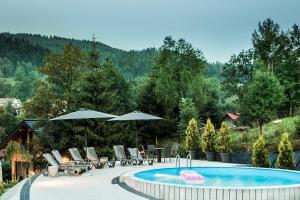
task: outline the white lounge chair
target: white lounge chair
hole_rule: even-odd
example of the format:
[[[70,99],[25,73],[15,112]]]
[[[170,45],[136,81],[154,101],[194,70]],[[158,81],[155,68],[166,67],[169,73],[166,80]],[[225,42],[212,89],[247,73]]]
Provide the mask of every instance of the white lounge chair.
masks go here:
[[[65,164],[62,165],[55,161],[53,157],[52,157],[50,153],[45,153],[44,152],[43,157],[46,159],[48,163],[46,167],[47,169],[49,165],[58,167],[58,170],[61,171],[66,172],[70,175],[77,175],[81,173],[79,172],[83,172],[82,171],[79,167],[72,165],[74,166],[69,165],[65,165]],[[48,175],[44,170],[44,175]]]
[[[114,167],[115,163],[115,161],[107,161],[109,160],[105,157],[101,157],[99,158],[94,148],[95,147],[87,147],[86,149],[84,148],[87,154],[87,157],[89,161],[91,161],[92,164],[97,168],[103,168],[107,163],[109,167]]]
[[[143,158],[139,151],[138,152],[137,148],[128,148],[128,150],[130,154],[132,160],[138,162],[135,164],[143,164],[144,161],[147,161],[149,165],[153,165],[154,159],[150,158],[146,157],[148,158]]]
[[[132,163],[132,160],[127,158],[125,153],[124,146],[122,145],[117,145],[113,146],[113,148],[115,153],[116,159],[116,160],[120,161],[121,166],[125,166],[127,163],[130,164]]]
[[[73,160],[77,163],[87,163],[81,156],[77,148],[69,148],[68,150]]]
[[[52,150],[51,152],[54,157],[59,164],[62,165],[72,166],[80,168],[83,172],[86,168],[87,167],[86,164],[78,163],[75,161],[64,161],[59,151],[57,150]]]

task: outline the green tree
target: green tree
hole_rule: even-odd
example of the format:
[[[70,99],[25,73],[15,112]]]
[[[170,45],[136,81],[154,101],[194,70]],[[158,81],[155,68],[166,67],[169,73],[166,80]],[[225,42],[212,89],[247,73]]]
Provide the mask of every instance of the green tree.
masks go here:
[[[268,18],[261,23],[260,21],[257,28],[252,35],[252,41],[254,48],[255,54],[258,58],[262,60],[268,71],[272,73],[276,72],[278,66],[279,66],[282,59],[282,51],[284,47],[284,42],[282,42],[282,35],[280,31],[280,26],[272,20]]]
[[[287,169],[295,169],[296,166],[295,163],[293,149],[292,145],[289,139],[289,135],[288,133],[284,133],[281,137],[281,139],[278,148],[279,154],[276,161],[276,165],[278,168]]]
[[[185,141],[187,150],[194,151],[198,150],[200,146],[199,144],[201,139],[201,136],[199,131],[198,124],[195,118],[192,118],[189,122],[185,132]]]
[[[253,144],[252,153],[252,166],[255,167],[269,167],[269,163],[268,152],[265,146],[265,141],[263,136],[261,135],[260,135],[257,141]]]
[[[157,101],[161,103],[163,107],[165,112],[169,116],[166,118],[173,118],[178,116],[178,110],[179,103],[182,97],[186,97],[188,92],[189,84],[193,80],[197,77],[202,76],[205,66],[205,61],[201,51],[193,48],[191,44],[187,43],[184,39],[179,39],[177,42],[170,37],[166,37],[163,45],[159,53],[155,59],[153,68],[152,69],[152,75],[155,81],[155,90]],[[193,98],[190,93],[189,97]],[[196,95],[194,92],[193,94],[195,97]]]
[[[235,95],[239,97],[243,94],[242,90],[243,86],[251,81],[254,73],[254,58],[253,51],[251,48],[250,50],[241,52],[237,55],[233,55],[230,59],[230,61],[225,64],[223,68],[222,75],[223,79],[222,84],[222,88],[226,93],[229,96]]]
[[[29,78],[34,81],[37,80],[41,79],[40,74],[39,75],[38,71],[30,71],[28,74],[28,78]]]
[[[1,141],[12,131],[14,130],[18,123],[17,117],[10,113],[9,113],[4,110],[3,110],[1,111],[0,112],[0,127],[2,134],[1,132],[0,141]]]
[[[28,77],[24,77],[22,81],[18,82],[13,86],[11,91],[11,95],[24,101],[31,97],[32,96],[33,86],[33,82]]]
[[[227,126],[226,122],[222,122],[222,124],[220,130],[220,135],[219,133],[217,140],[218,143],[217,148],[218,152],[223,153],[229,153],[231,150],[232,144],[231,137],[231,133],[230,135],[228,124]]]
[[[215,152],[216,148],[216,134],[214,126],[211,121],[209,117],[205,126],[205,130],[203,134],[202,135],[202,146],[203,152]]]
[[[19,66],[21,65],[17,66],[17,67],[14,74],[15,80],[20,81],[22,81],[24,78],[26,74],[24,69],[23,66]]]
[[[85,71],[86,61],[85,55],[79,48],[70,45],[66,45],[62,54],[51,54],[46,57],[45,62],[41,69],[41,72],[46,75],[46,79],[49,84],[51,84],[62,103],[65,102],[65,107],[62,111],[65,109],[69,111],[74,109],[74,104],[76,100],[74,97],[74,93],[78,92],[77,84],[81,77],[81,72]]]
[[[296,112],[297,107],[299,107],[300,103],[299,99],[300,97],[300,86],[299,82],[300,78],[300,59],[299,61],[300,55],[300,30],[298,25],[294,25],[291,30],[284,34],[284,44],[285,44],[282,57],[281,63],[276,72],[276,75],[281,84],[284,88],[287,99],[286,98],[285,106],[284,110],[288,110],[288,115],[293,116]]]
[[[50,118],[50,117],[58,115],[65,107],[64,101],[60,99],[60,97],[59,96],[55,94],[52,87],[46,82],[39,82],[33,92],[35,95],[31,98],[24,102],[24,111],[27,117],[31,118],[46,119]]]
[[[11,85],[4,80],[2,79],[0,79],[0,98],[2,98],[6,96],[10,93],[11,89]]]
[[[108,61],[102,65],[99,62],[99,53],[96,48],[96,46],[92,46],[91,52],[89,53],[87,71],[83,75],[81,79],[78,83],[78,87],[80,92],[76,97],[79,102],[77,102],[78,108],[82,107],[119,115],[127,112],[132,109],[131,99],[131,95],[129,91],[129,85],[123,76],[113,67],[111,62]],[[104,123],[96,122],[89,120],[84,126],[80,125],[73,128],[77,136],[84,135],[82,131],[87,131],[90,139],[89,144],[93,144],[96,146],[101,146],[104,150],[99,151],[103,154],[112,153],[104,151],[111,151],[111,141],[122,141],[126,144],[130,143],[132,140],[125,141],[126,136],[130,138],[126,129],[123,135],[119,133],[117,125],[113,124],[109,126],[105,126]],[[96,134],[100,132],[103,134]]]
[[[13,108],[12,103],[13,102],[9,101],[6,106],[5,109],[6,112],[12,115],[16,116],[17,114],[16,110]]]
[[[194,99],[193,100],[198,111],[198,102],[201,102],[201,96],[195,88],[204,87],[202,83],[204,78],[203,75],[206,63],[206,62],[200,50],[193,48],[191,44],[182,39],[177,41],[170,37],[165,37],[164,43],[155,57],[148,77],[138,90],[137,99],[137,107],[143,111],[155,114],[167,119],[168,122],[163,125],[157,125],[152,128],[147,129],[148,131],[166,138],[174,136],[178,133],[177,128],[179,117],[179,105],[182,97]],[[199,104],[200,108],[203,104]],[[196,103],[196,97],[198,97]]]
[[[278,108],[285,98],[284,94],[283,89],[279,82],[274,75],[270,74],[271,73],[265,72],[257,71],[254,77],[252,82],[248,84],[244,90],[244,94],[241,100],[241,109],[243,118],[249,122],[257,122],[259,126],[262,135],[262,128],[263,124],[274,117],[276,113],[276,109]]]
[[[196,108],[194,104],[192,99],[190,98],[182,98],[179,107],[180,111],[179,112],[178,132],[180,135],[184,135],[185,132],[190,120],[193,119],[197,119],[198,117],[197,109]]]

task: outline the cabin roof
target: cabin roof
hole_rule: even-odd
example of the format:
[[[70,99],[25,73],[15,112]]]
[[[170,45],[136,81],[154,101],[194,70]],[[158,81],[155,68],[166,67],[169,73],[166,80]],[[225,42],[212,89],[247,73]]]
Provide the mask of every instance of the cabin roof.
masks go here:
[[[8,142],[18,133],[18,129],[19,129],[24,126],[30,129],[34,134],[38,135],[42,132],[44,128],[42,127],[38,127],[38,122],[41,120],[33,119],[26,119],[19,123],[15,129],[9,134],[6,137],[3,141],[1,141],[0,145],[0,149],[3,149]]]

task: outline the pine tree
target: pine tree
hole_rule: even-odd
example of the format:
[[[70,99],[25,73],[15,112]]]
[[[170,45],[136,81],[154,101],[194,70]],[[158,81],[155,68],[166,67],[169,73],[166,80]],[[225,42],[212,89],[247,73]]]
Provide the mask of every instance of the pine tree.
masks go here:
[[[295,169],[295,161],[294,157],[293,148],[291,143],[289,140],[289,134],[287,133],[283,133],[283,134],[281,137],[281,139],[278,148],[279,154],[277,158],[276,165],[278,168],[287,169]]]
[[[222,124],[220,130],[220,134],[218,136],[218,141],[217,150],[221,153],[229,153],[231,150],[232,143],[231,140],[231,136],[230,134],[228,124],[227,126],[226,122],[222,122]]]
[[[205,128],[205,130],[202,136],[202,146],[203,152],[215,152],[216,144],[216,133],[214,127],[214,126],[211,121],[209,117],[207,120],[207,122]]]
[[[253,144],[252,155],[252,166],[255,167],[269,167],[268,151],[266,150],[265,145],[264,137],[261,135],[260,135],[257,141]]]
[[[200,134],[197,122],[195,118],[192,118],[189,122],[189,123],[186,129],[185,134],[186,135],[185,140],[187,150],[194,151],[199,149],[199,142],[201,137]]]
[[[99,63],[99,53],[94,45],[89,55],[87,63],[89,63],[88,70],[83,75],[77,85],[80,93],[76,94],[77,103],[77,109],[82,108],[90,109],[118,115],[128,112],[131,108],[131,100],[130,102],[131,95],[129,91],[129,85],[123,76],[115,69],[110,61],[106,61],[103,65]],[[128,135],[128,129],[123,134],[119,131],[119,127],[114,123],[109,124],[109,126],[98,120],[88,120],[83,123],[73,125],[73,129],[77,137],[83,140],[82,136],[85,131],[88,135],[88,144],[98,147],[98,146],[103,148],[98,152],[104,155],[112,155],[112,150],[110,146],[112,141],[122,141],[123,144],[130,144],[132,134]]]

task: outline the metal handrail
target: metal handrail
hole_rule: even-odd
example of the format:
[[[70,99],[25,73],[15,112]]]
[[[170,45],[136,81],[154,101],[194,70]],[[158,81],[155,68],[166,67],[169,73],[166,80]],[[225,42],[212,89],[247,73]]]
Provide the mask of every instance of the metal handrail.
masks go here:
[[[176,167],[179,167],[180,169],[180,159],[181,159],[179,154],[177,154],[176,159]]]
[[[189,153],[186,158],[186,166],[188,167],[192,167],[192,161],[191,156]]]

